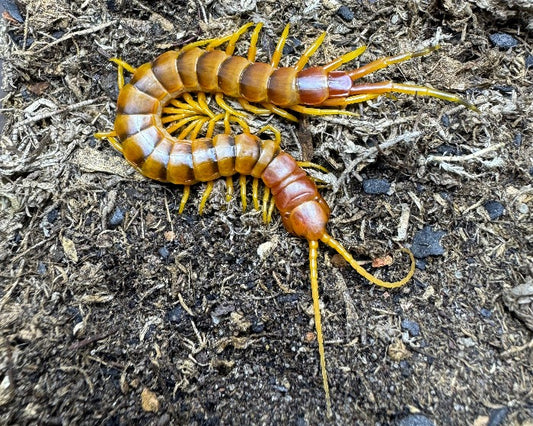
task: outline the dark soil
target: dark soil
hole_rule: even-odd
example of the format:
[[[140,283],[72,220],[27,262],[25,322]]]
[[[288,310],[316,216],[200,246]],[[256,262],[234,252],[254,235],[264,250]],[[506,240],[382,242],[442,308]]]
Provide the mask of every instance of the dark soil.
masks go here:
[[[233,1],[5,0],[19,11],[22,21],[11,13],[3,14],[3,113],[5,124],[0,144],[0,421],[4,424],[392,424],[526,424],[533,423],[533,185],[532,5],[528,0],[387,1]],[[243,213],[238,197],[226,204],[224,181],[218,181],[202,217],[196,211],[203,185],[195,186],[184,214],[176,214],[183,189],[143,179],[107,143],[94,139],[94,132],[110,130],[115,116],[116,68],[108,59],[117,56],[136,66],[197,39],[220,37],[251,21],[265,23],[258,45],[258,59],[268,61],[285,24],[291,22],[291,37],[282,62],[291,65],[324,29],[329,35],[310,63],[323,64],[361,45],[369,45],[360,62],[440,43],[438,52],[375,73],[370,79],[415,82],[462,94],[479,108],[480,113],[440,100],[396,95],[351,108],[362,117],[306,117],[296,124],[277,117],[249,117],[254,132],[268,122],[281,129],[284,149],[296,157],[324,165],[331,173],[309,172],[328,182],[321,191],[333,209],[329,230],[360,261],[380,258],[414,242],[421,253],[414,279],[401,289],[385,291],[366,282],[322,245],[319,255],[319,276],[333,417],[327,420],[312,314],[307,243],[288,234],[277,215],[269,226],[262,224],[260,213],[250,209]],[[395,256],[393,265],[373,272],[387,280],[399,279],[408,267],[406,257]],[[385,193],[363,192],[362,181],[378,178],[391,185]],[[249,32],[238,44],[238,54],[246,54]]]

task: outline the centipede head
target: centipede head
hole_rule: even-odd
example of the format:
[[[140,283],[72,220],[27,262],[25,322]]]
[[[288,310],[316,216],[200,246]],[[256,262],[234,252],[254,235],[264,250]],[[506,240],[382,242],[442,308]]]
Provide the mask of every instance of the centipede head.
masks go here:
[[[328,221],[330,213],[330,208],[322,197],[319,195],[314,199],[303,203],[296,207],[291,211],[282,216],[282,220],[285,227],[289,232],[308,240],[318,240],[323,236],[326,231],[326,225]]]

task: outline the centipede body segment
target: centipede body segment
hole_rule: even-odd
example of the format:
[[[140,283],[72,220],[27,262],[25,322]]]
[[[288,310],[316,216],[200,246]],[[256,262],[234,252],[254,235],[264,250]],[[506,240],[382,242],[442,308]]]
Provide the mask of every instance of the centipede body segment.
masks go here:
[[[117,113],[113,131],[95,135],[100,138],[107,138],[132,166],[148,178],[185,186],[180,211],[185,207],[190,186],[198,182],[208,182],[200,204],[201,213],[215,180],[222,177],[226,179],[229,199],[233,191],[233,175],[240,174],[242,204],[246,202],[245,175],[253,178],[253,199],[255,207],[259,207],[258,180],[265,184],[262,208],[264,221],[269,222],[274,204],[280,212],[283,224],[288,231],[307,240],[309,245],[310,277],[321,368],[328,413],[332,413],[325,360],[319,303],[317,262],[319,240],[340,253],[357,272],[373,283],[388,288],[398,287],[406,283],[414,274],[414,259],[410,251],[411,269],[401,281],[387,282],[376,278],[360,266],[343,246],[326,232],[330,210],[313,181],[291,156],[280,148],[281,136],[273,129],[275,136],[273,140],[264,140],[252,134],[241,113],[224,102],[224,96],[238,99],[244,110],[256,114],[275,113],[291,120],[297,119],[288,110],[314,115],[341,114],[345,106],[373,99],[384,93],[396,92],[434,97],[462,104],[475,111],[474,106],[458,96],[427,87],[389,82],[359,83],[355,81],[379,69],[431,52],[434,48],[378,59],[352,71],[338,71],[339,67],[363,54],[364,47],[348,53],[323,66],[305,68],[309,58],[321,44],[326,34],[321,35],[292,67],[278,67],[283,47],[288,35],[288,25],[284,30],[270,63],[255,62],[256,46],[261,23],[253,31],[247,57],[233,56],[237,39],[253,24],[247,24],[230,36],[195,42],[178,51],[169,51],[135,69],[123,61],[115,59],[119,67]],[[208,105],[206,94],[212,94],[223,113],[214,113]],[[233,134],[230,122],[235,122],[243,128],[241,133]],[[124,85],[123,68],[133,73],[131,80]],[[224,121],[224,133],[215,134],[215,125]],[[216,48],[227,42],[225,52]],[[198,137],[206,127],[204,137]],[[197,101],[190,95],[197,94]]]

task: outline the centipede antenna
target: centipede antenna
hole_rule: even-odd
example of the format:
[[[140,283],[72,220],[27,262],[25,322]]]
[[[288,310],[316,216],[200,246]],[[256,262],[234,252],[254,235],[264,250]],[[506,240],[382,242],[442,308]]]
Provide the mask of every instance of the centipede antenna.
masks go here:
[[[247,184],[246,179],[246,175],[245,175],[240,174],[239,177],[240,192],[243,212],[246,211],[247,206],[246,191],[246,186]]]
[[[362,94],[360,95],[349,96],[343,99],[331,99],[324,102],[322,106],[338,106],[340,105],[345,106],[357,103],[361,103],[378,98],[381,94]]]
[[[326,233],[319,239],[323,242],[335,250],[355,269],[357,273],[376,285],[387,288],[394,288],[399,287],[407,283],[413,275],[415,271],[415,260],[412,252],[405,248],[401,248],[400,251],[408,254],[411,260],[411,266],[409,271],[405,277],[399,281],[391,282],[384,281],[374,276],[368,272],[360,265],[357,262],[343,246],[327,233]]]
[[[263,23],[259,22],[254,29],[251,38],[247,56],[248,61],[253,62],[255,62],[257,48],[256,48],[259,35],[260,31],[263,27]]]
[[[190,185],[184,185],[183,189],[183,193],[180,204],[178,212],[178,214],[182,214],[183,211],[188,200],[190,193]]]
[[[309,59],[315,52],[323,42],[325,38],[327,33],[323,32],[306,50],[302,55],[298,61],[294,66],[297,71],[301,71],[307,63]]]
[[[274,52],[271,59],[271,65],[273,68],[277,68],[279,64],[284,46],[287,40],[290,28],[290,24],[287,24],[284,29],[277,44]]]
[[[236,43],[241,35],[249,29],[247,28],[249,28],[255,24],[251,22],[249,23],[248,23],[243,26],[233,34],[227,45],[225,53],[229,56],[233,55],[235,48]]]
[[[314,316],[320,360],[321,370],[323,381],[323,386],[326,398],[327,416],[331,417],[332,413],[331,404],[325,358],[325,354],[321,321],[321,317],[319,300],[318,277],[318,268],[317,264],[318,250],[318,241],[309,240],[309,253],[310,275],[311,287],[313,303]]]
[[[205,189],[202,195],[202,197],[199,205],[199,209],[198,211],[201,216],[205,207],[205,205],[211,193],[214,186],[214,181],[208,181]]]
[[[358,57],[365,52],[367,46],[363,45],[355,50],[348,53],[342,56],[323,66],[324,72],[329,72],[335,70],[344,64],[352,61]]]

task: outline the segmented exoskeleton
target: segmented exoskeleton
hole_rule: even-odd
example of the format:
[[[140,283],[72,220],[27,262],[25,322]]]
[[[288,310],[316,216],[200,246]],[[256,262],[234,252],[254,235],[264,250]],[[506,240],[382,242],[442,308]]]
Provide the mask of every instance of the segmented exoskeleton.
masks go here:
[[[267,209],[269,194],[280,212],[284,226],[290,232],[308,240],[312,294],[323,381],[329,414],[331,407],[325,361],[318,293],[317,260],[318,241],[324,242],[343,256],[357,272],[375,284],[390,288],[404,285],[414,273],[414,259],[411,253],[411,269],[402,281],[388,282],[377,279],[360,266],[344,248],[326,232],[330,209],[318,192],[315,184],[291,156],[280,149],[280,137],[274,128],[275,140],[263,140],[252,134],[240,114],[224,102],[222,94],[237,98],[245,110],[255,113],[275,113],[292,120],[296,118],[285,109],[314,115],[337,114],[346,111],[316,108],[334,106],[341,107],[375,98],[383,93],[395,92],[431,96],[462,104],[472,109],[476,108],[457,96],[426,87],[388,82],[363,84],[353,84],[354,80],[386,66],[429,53],[433,48],[377,60],[349,72],[336,71],[341,65],[354,59],[364,51],[363,47],[340,57],[324,66],[303,69],[309,58],[322,42],[325,33],[305,52],[295,66],[277,68],[288,32],[287,26],[277,46],[270,64],[255,63],[256,44],[261,24],[257,25],[253,33],[247,58],[232,56],[237,39],[252,24],[247,24],[231,36],[192,43],[179,51],[170,51],[135,69],[119,59],[114,60],[119,66],[119,91],[114,131],[95,135],[109,140],[137,170],[149,178],[186,186],[179,211],[181,212],[187,200],[190,186],[198,182],[208,182],[200,205],[201,212],[216,178],[226,177],[229,198],[233,187],[232,176],[240,173],[242,203],[246,200],[245,176],[253,176],[253,202],[258,209],[258,179],[262,180],[266,187],[263,199],[263,219],[268,222],[274,203]],[[221,114],[213,113],[206,102],[205,93],[215,94],[218,103],[226,112]],[[243,129],[243,134],[231,135],[230,120],[236,121]],[[214,135],[215,124],[223,119],[226,133]],[[124,85],[123,68],[133,73],[131,80]],[[205,138],[197,138],[204,125],[208,125]],[[228,45],[225,51],[215,49],[226,41]],[[189,94],[198,93],[197,103]],[[254,107],[250,102],[260,104],[263,108]],[[176,136],[172,135],[181,128],[185,128]]]

